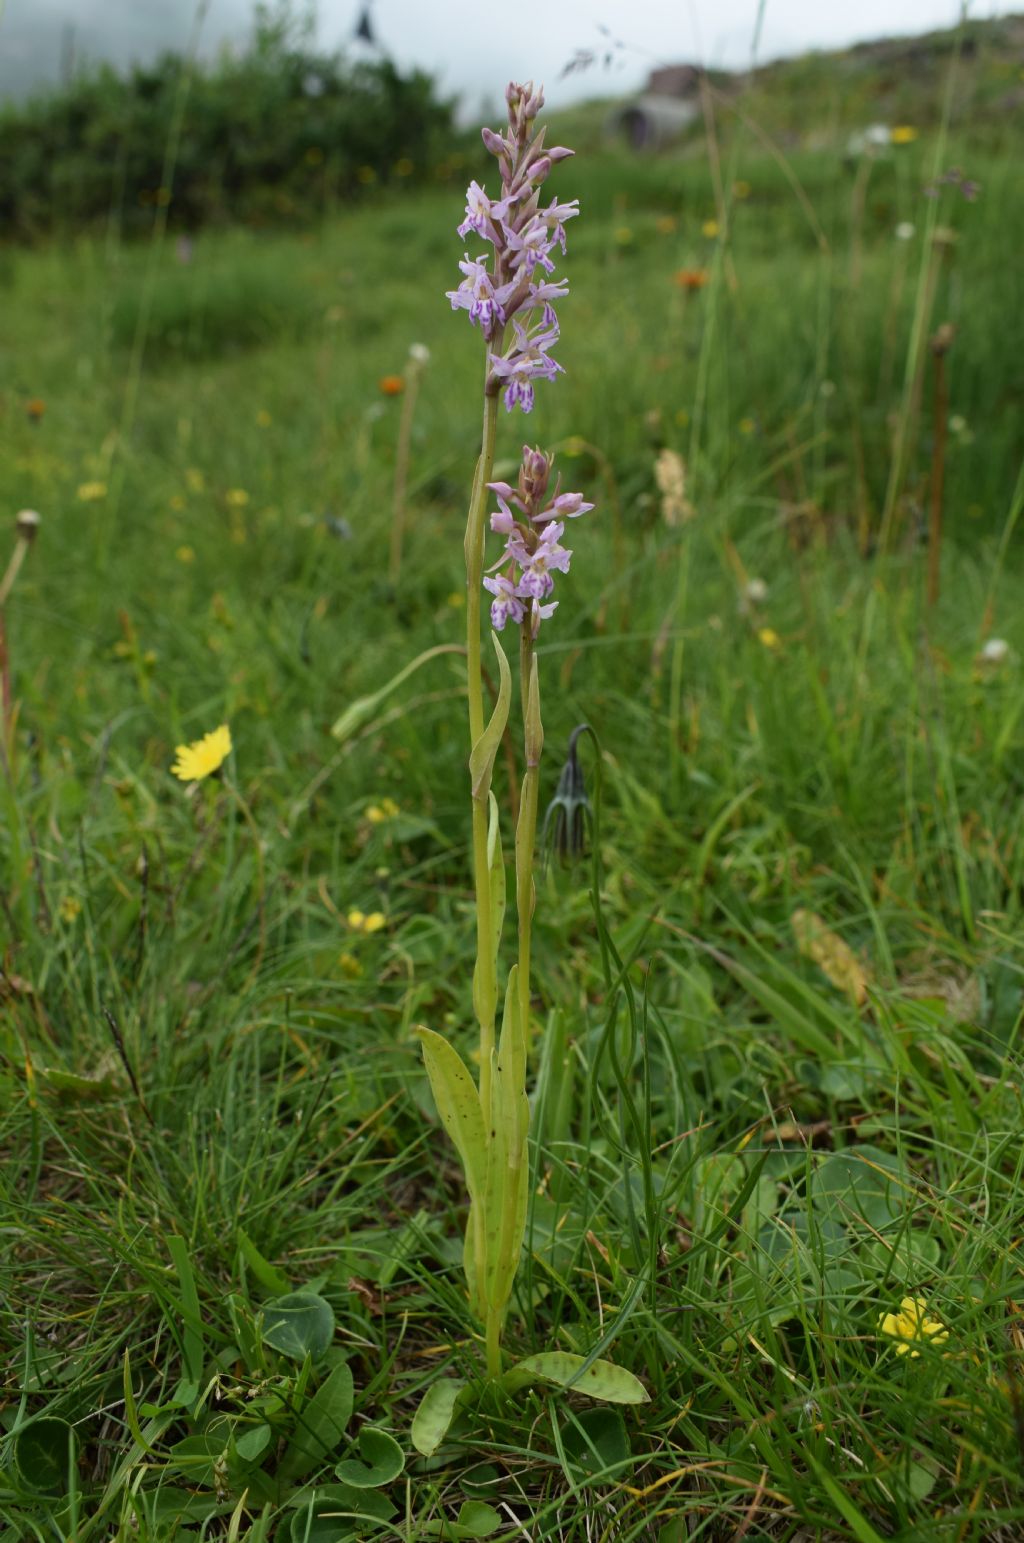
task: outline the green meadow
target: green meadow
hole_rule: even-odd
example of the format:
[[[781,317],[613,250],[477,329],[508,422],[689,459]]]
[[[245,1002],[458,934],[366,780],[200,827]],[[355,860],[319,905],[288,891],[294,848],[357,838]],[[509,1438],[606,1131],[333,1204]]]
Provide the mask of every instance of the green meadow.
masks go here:
[[[871,106],[800,72],[737,102],[718,94],[684,146],[639,158],[602,140],[602,108],[555,116],[555,138],[578,147],[551,185],[582,208],[570,227],[558,382],[538,384],[533,415],[500,414],[497,475],[513,480],[524,440],[555,450],[565,486],[593,501],[538,647],[545,730],[540,806],[549,804],[576,724],[591,807],[589,850],[575,865],[539,855],[531,1008],[531,1164],[526,1239],[504,1341],[512,1360],[554,1350],[612,1361],[640,1379],[648,1401],[624,1407],[545,1383],[465,1398],[428,1452],[409,1436],[424,1395],[447,1379],[479,1379],[482,1348],[461,1275],[465,1190],[422,1067],[417,1026],[442,1032],[472,1063],[474,926],[469,841],[463,532],[479,437],[483,345],[443,295],[457,284],[464,182],[487,169],[473,150],[450,182],[372,197],[310,229],[205,229],[183,250],[172,226],[126,243],[115,224],[54,244],[0,249],[2,567],[22,508],[42,518],[6,601],[0,897],[0,1543],[387,1539],[686,1540],[1012,1540],[1024,1537],[1024,1279],[1021,1258],[1024,791],[1019,138],[993,96],[964,111],[951,56],[903,107],[887,146],[849,149]],[[226,724],[234,746],[220,773],[190,786],[170,775],[176,749]],[[518,741],[498,752],[495,786],[510,852]],[[817,113],[815,133],[791,132],[800,91]]]

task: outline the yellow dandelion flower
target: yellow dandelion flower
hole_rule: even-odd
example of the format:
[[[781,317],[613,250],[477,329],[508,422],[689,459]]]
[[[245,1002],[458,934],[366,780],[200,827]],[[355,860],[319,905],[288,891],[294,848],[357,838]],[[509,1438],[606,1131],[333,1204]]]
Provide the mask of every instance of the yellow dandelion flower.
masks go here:
[[[62,921],[69,925],[73,924],[77,919],[82,909],[80,901],[72,896],[64,896],[60,902],[59,907],[59,914]]]
[[[248,505],[250,501],[250,496],[248,492],[240,488],[235,488],[227,491],[226,495],[226,501],[229,506],[233,508],[242,508]]]
[[[898,125],[892,128],[890,135],[891,143],[895,145],[906,145],[914,142],[919,137],[919,132],[916,127],[909,125]]]
[[[264,428],[269,427],[273,421],[271,413],[265,409],[261,409],[256,412],[255,419],[257,426]]]
[[[881,1313],[878,1319],[878,1328],[882,1334],[897,1340],[896,1353],[917,1358],[921,1351],[912,1347],[916,1343],[943,1344],[949,1339],[949,1331],[941,1321],[928,1317],[928,1303],[923,1297],[907,1297],[902,1298],[899,1313]]]
[[[342,974],[351,979],[358,979],[363,973],[362,965],[350,952],[344,952],[339,956],[338,963]]]
[[[181,545],[176,550],[175,555],[178,561],[187,565],[194,563],[196,554],[193,548],[188,545]]]
[[[88,502],[97,501],[105,497],[107,492],[107,484],[101,481],[89,481],[78,486],[77,495],[80,501]]]
[[[219,769],[232,750],[232,741],[229,726],[221,725],[198,741],[176,747],[176,760],[171,769],[173,775],[185,782],[201,780]]]
[[[702,225],[702,234],[709,239],[714,239],[720,234],[720,227],[717,219],[706,219]]]
[[[758,639],[763,646],[770,651],[780,651],[782,646],[782,641],[778,633],[771,627],[760,628],[757,634]]]

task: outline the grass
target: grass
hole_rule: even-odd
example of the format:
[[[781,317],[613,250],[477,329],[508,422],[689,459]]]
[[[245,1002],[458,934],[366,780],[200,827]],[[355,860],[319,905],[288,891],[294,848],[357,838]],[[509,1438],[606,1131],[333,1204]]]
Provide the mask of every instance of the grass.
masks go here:
[[[1009,141],[959,128],[942,156],[983,183],[979,202],[925,200],[938,129],[859,172],[833,142],[781,155],[722,117],[722,197],[697,154],[637,162],[597,152],[558,174],[585,209],[571,240],[560,381],[527,424],[503,422],[500,455],[511,470],[524,431],[561,450],[566,482],[596,499],[541,653],[549,797],[571,728],[587,719],[602,742],[600,876],[552,868],[537,882],[535,1183],[509,1348],[606,1355],[642,1377],[651,1402],[625,1412],[539,1389],[469,1409],[429,1460],[408,1445],[416,1404],[444,1375],[475,1376],[480,1352],[462,1300],[460,1178],[436,1121],[412,1029],[423,1022],[468,1047],[473,949],[460,659],[439,656],[340,748],[329,725],[427,646],[461,638],[461,526],[476,445],[479,347],[442,299],[460,252],[450,195],[422,193],[303,234],[200,236],[193,259],[97,241],[5,255],[4,504],[40,508],[44,526],[6,609],[15,716],[4,782],[4,968],[0,1023],[2,1539],[335,1539],[355,1504],[355,1535],[645,1539],[1014,1539],[1024,1528],[1020,1312],[1022,776],[1020,561],[1010,538],[1021,505],[1014,269],[1021,236]],[[929,358],[915,387],[917,335],[954,321],[942,599],[928,613],[921,537],[931,455]],[[403,577],[385,581],[399,403],[377,391],[417,340],[433,350],[414,421]],[[236,747],[225,777],[188,794],[167,775],[175,744],[229,721]],[[907,1296],[922,1296],[950,1338],[902,1357],[877,1326]],[[296,1357],[267,1304],[302,1288],[329,1304],[327,1351],[301,1358],[324,1324],[303,1319]],[[686,457],[692,521],[665,525],[653,465],[664,446]],[[338,1492],[336,1464],[376,1452],[390,1478]],[[978,662],[981,641],[997,633],[1011,644],[1003,664]],[[392,1432],[405,1466],[367,1438],[366,1426]],[[769,593],[753,611],[739,602],[756,575]],[[387,916],[375,933],[348,923],[353,910]],[[672,275],[699,267],[709,282],[690,293]],[[907,455],[893,494],[893,447],[903,433]],[[958,236],[933,259],[936,222]]]

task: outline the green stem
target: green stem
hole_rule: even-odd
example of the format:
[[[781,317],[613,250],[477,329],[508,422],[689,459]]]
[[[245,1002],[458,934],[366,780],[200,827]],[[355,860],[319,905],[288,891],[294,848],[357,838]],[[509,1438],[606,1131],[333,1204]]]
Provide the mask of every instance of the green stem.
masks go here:
[[[529,721],[529,700],[531,676],[534,665],[533,644],[528,618],[520,627],[520,684],[525,750],[525,768],[521,791],[520,812],[516,835],[516,877],[518,940],[518,985],[520,1018],[524,1043],[528,1043],[529,1021],[532,920],[535,903],[533,869],[539,788],[539,766],[543,737],[532,731]]]
[[[470,740],[472,749],[483,734],[485,725],[481,649],[481,598],[486,530],[487,482],[492,478],[498,402],[497,396],[485,393],[481,447],[468,515],[465,539],[467,583],[467,672]],[[473,864],[477,927],[477,950],[474,993],[480,1025],[480,1096],[486,1120],[490,1105],[491,1063],[495,1040],[494,1032],[497,991],[493,953],[489,870],[487,856],[488,788],[481,788],[473,799],[472,818]],[[500,352],[500,337],[495,345]]]

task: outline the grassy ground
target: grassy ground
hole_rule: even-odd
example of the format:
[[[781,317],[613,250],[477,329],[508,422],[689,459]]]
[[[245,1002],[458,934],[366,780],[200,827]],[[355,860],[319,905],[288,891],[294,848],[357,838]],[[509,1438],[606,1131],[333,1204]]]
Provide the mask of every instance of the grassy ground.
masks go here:
[[[2,852],[0,1402],[0,1538],[330,1540],[342,1536],[657,1539],[1010,1539],[1024,1536],[1020,1227],[1022,780],[1020,561],[1009,538],[1020,507],[1016,265],[1022,237],[1007,143],[932,128],[873,162],[845,159],[838,140],[786,156],[725,116],[715,157],[582,158],[560,172],[559,195],[578,196],[558,387],[540,387],[534,418],[503,422],[498,454],[511,471],[524,433],[560,450],[567,484],[596,499],[541,653],[550,797],[569,731],[585,718],[602,739],[601,914],[625,968],[605,974],[586,870],[540,878],[535,972],[536,1178],[509,1349],[599,1351],[642,1377],[651,1402],[623,1412],[537,1391],[470,1409],[430,1460],[408,1445],[416,1403],[446,1373],[473,1377],[480,1352],[462,1294],[459,1172],[437,1124],[412,1030],[423,1022],[469,1049],[473,931],[468,876],[463,686],[457,654],[426,665],[342,747],[328,733],[336,716],[434,642],[461,641],[461,531],[478,430],[479,342],[442,299],[462,250],[449,193],[358,212],[314,234],[200,236],[192,259],[91,238],[70,249],[4,255],[3,506],[37,506],[44,524],[6,610],[12,693]],[[928,336],[951,320],[945,538],[940,603],[926,609],[923,541],[936,443]],[[402,577],[387,581],[399,399],[379,390],[416,340],[432,348],[413,427]],[[236,743],[225,777],[186,791],[168,775],[174,746],[224,722]],[[878,1324],[909,1295],[949,1332],[908,1355]],[[693,518],[668,524],[653,469],[662,448],[685,456]],[[267,1304],[301,1287],[318,1293],[330,1315],[283,1329]],[[978,200],[921,189],[952,164],[983,184]],[[993,635],[1010,643],[1001,664],[978,660]]]

